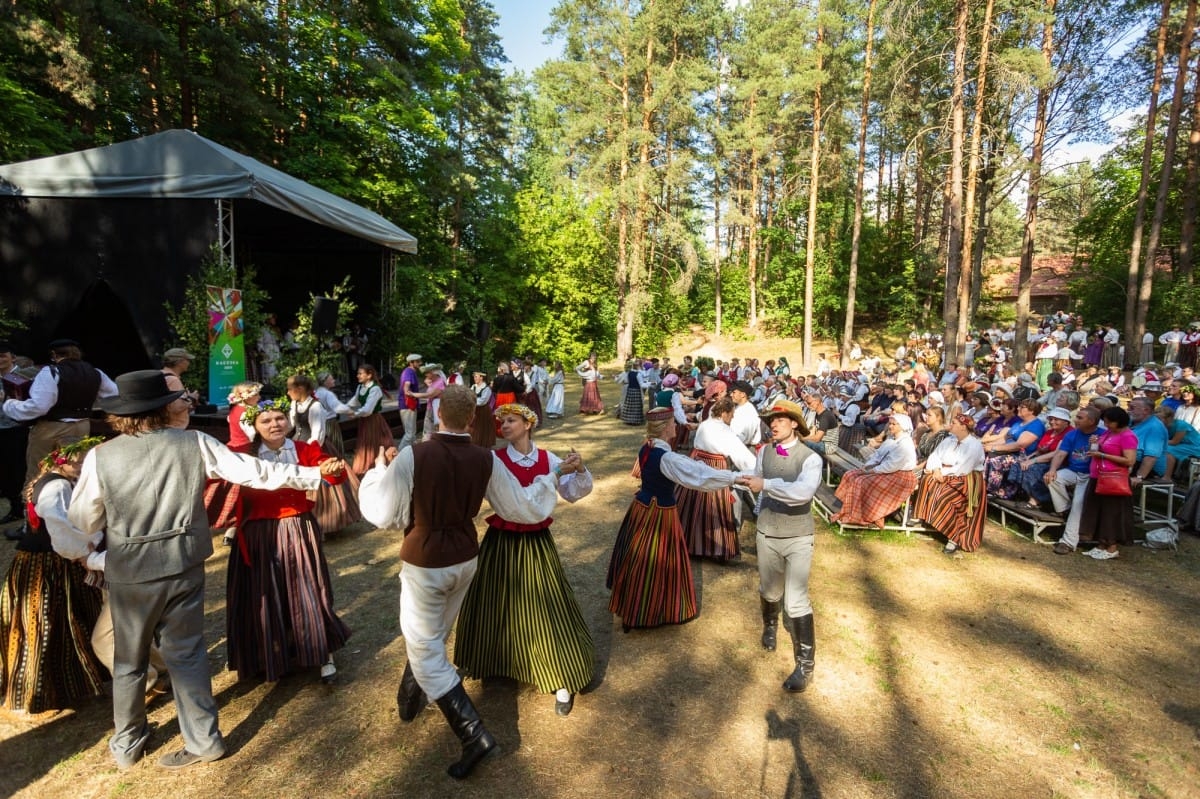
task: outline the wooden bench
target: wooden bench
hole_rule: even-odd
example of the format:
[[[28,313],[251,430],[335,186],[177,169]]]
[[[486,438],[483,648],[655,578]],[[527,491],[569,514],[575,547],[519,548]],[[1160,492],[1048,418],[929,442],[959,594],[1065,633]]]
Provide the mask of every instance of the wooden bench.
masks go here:
[[[835,445],[827,447],[824,456],[826,476],[825,482],[826,486],[834,486],[839,478],[847,472],[862,467],[863,461],[856,456],[841,449]]]
[[[1048,529],[1065,525],[1064,519],[1055,514],[1032,508],[1023,501],[1005,500],[989,495],[987,499],[988,508],[998,510],[1000,525],[1020,534],[1018,529],[1009,525],[1008,520],[1010,516],[1029,525],[1031,529],[1031,540],[1036,543],[1051,544],[1056,542],[1041,539],[1041,533]]]
[[[831,446],[825,453],[826,484],[820,486],[813,498],[813,511],[826,523],[836,526],[839,533],[844,533],[848,530],[880,530],[877,526],[848,524],[831,520],[831,516],[842,508],[842,502],[836,498],[834,477],[839,478],[847,472],[862,467],[863,461],[857,457],[835,446]],[[895,513],[889,515],[885,520],[884,529],[903,532],[908,536],[913,532],[925,532],[924,524],[912,520],[912,506],[915,495],[915,489],[908,497],[899,512],[900,517],[898,521],[893,519]]]

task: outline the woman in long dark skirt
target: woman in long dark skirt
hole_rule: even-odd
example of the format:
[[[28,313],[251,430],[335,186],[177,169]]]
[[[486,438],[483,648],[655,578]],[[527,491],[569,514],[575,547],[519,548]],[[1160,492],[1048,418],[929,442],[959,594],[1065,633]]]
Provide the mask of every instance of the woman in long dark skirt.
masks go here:
[[[270,683],[298,669],[319,667],[322,681],[329,682],[337,676],[332,653],[343,647],[351,632],[335,613],[331,581],[320,532],[312,512],[314,505],[302,490],[282,489],[271,491],[243,489],[242,525],[228,563],[226,619],[230,669],[238,671],[239,680],[261,677]],[[268,403],[247,411],[256,432],[250,452],[265,461],[320,467],[326,480],[337,483],[346,470],[345,462],[328,456],[316,445],[289,439],[285,403]]]
[[[477,571],[464,600],[457,623],[454,663],[472,677],[503,676],[535,685],[541,693],[556,693],[556,712],[563,717],[571,712],[575,695],[590,683],[594,674],[595,653],[592,637],[564,571],[550,531],[551,518],[532,525],[514,523],[495,514],[487,518],[489,526],[480,546]],[[567,462],[533,444],[531,434],[539,418],[529,407],[515,403],[499,406],[495,413],[508,446],[495,452],[500,461],[525,487],[540,475],[562,470],[564,462],[577,471],[561,475],[558,482],[559,495],[572,503],[591,493],[592,477],[574,452]]]

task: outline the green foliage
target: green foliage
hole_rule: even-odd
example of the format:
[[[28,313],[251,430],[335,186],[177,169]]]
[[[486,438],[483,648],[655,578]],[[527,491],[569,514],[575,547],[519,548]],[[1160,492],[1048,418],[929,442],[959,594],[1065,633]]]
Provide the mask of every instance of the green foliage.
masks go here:
[[[5,305],[0,304],[0,338],[6,338],[16,331],[24,330],[27,327],[24,322],[9,315],[9,311]]]
[[[236,271],[228,265],[221,265],[219,250],[215,245],[202,262],[199,271],[187,278],[183,301],[177,307],[165,302],[168,323],[175,336],[172,340],[163,344],[162,351],[179,345],[197,356],[183,379],[191,389],[208,388],[209,323],[207,287],[239,288],[242,296],[245,350],[247,363],[256,356],[254,347],[264,323],[264,308],[270,297],[258,284],[255,268],[251,265],[240,265]]]

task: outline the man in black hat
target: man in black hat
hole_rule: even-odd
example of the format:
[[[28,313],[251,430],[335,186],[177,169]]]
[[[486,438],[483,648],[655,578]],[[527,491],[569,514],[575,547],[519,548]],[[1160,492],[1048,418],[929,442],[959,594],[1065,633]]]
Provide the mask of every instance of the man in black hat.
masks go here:
[[[33,422],[26,449],[26,482],[37,476],[40,461],[54,449],[90,435],[90,416],[97,399],[116,395],[117,387],[107,375],[82,359],[79,344],[71,339],[59,339],[50,343],[50,364],[39,370],[30,387],[29,396],[26,400],[6,399],[3,405],[4,414],[18,422]]]
[[[149,648],[155,638],[171,675],[180,729],[185,748],[162,756],[158,763],[169,770],[218,759],[226,753],[212,693],[204,631],[204,562],[213,549],[203,498],[206,479],[215,478],[266,490],[288,487],[303,490],[317,490],[323,474],[335,474],[345,465],[333,459],[316,468],[277,464],[238,454],[204,433],[169,426],[173,406],[185,402],[183,390],[170,391],[162,371],[146,370],[118,376],[118,395],[100,401],[110,424],[120,435],[87,453],[68,513],[71,524],[88,534],[105,530],[104,568],[114,628],[113,705],[115,731],[109,748],[119,768],[127,769],[141,759],[149,735],[144,700]]]

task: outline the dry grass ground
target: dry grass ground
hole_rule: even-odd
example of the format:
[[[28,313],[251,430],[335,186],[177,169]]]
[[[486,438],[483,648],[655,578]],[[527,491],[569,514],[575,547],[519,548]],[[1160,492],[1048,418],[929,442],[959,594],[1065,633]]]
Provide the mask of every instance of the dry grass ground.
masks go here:
[[[1200,634],[1196,622],[1200,542],[1187,537],[1178,554],[1129,549],[1111,563],[1063,556],[991,525],[980,552],[954,560],[941,556],[937,542],[923,537],[844,537],[820,530],[812,580],[817,632],[817,682],[803,695],[787,695],[779,685],[790,669],[786,644],[775,654],[760,650],[753,527],[743,529],[744,557],[736,565],[693,564],[703,612],[692,624],[623,634],[607,610],[604,574],[612,540],[635,485],[628,475],[641,432],[613,419],[570,415],[539,434],[539,443],[559,453],[574,445],[598,478],[593,496],[554,515],[559,550],[597,642],[597,681],[566,720],[553,714],[553,698],[503,680],[466,685],[505,751],[462,784],[444,775],[458,747],[437,709],[430,707],[413,724],[400,724],[393,700],[405,653],[396,618],[399,533],[387,530],[349,532],[326,542],[339,610],[355,633],[339,657],[340,683],[330,687],[303,673],[271,685],[240,683],[224,668],[224,549],[208,565],[210,663],[230,757],[178,773],[164,773],[152,761],[182,744],[169,700],[151,710],[158,727],[147,760],[127,773],[117,772],[107,753],[110,710],[101,698],[38,728],[0,722],[0,795],[54,799],[133,797],[573,797],[1191,797],[1200,796]],[[578,384],[569,380],[568,409],[578,396]],[[609,382],[603,393],[615,406],[617,388]]]

